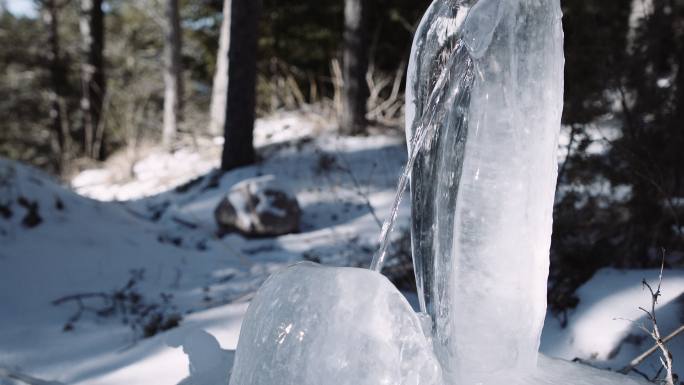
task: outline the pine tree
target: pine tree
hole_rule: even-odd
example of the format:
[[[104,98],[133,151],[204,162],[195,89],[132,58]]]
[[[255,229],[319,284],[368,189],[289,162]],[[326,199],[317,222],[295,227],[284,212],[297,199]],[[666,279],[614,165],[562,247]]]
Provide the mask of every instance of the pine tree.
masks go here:
[[[42,18],[46,26],[48,43],[47,58],[51,88],[49,93],[50,105],[50,117],[52,130],[57,140],[57,150],[59,158],[56,170],[61,171],[64,165],[66,153],[66,143],[68,130],[65,126],[66,121],[63,109],[65,95],[66,79],[66,68],[62,60],[59,33],[59,12],[57,0],[44,0],[42,3]]]
[[[344,81],[343,94],[343,110],[340,119],[340,133],[351,135],[360,134],[366,132],[366,123],[367,101],[369,94],[368,86],[366,82],[366,74],[368,69],[369,53],[369,8],[365,0],[345,0],[344,16],[345,20],[344,41],[343,74]]]
[[[222,158],[222,170],[228,170],[253,163],[255,159],[255,153],[253,145],[253,132],[255,116],[256,92],[256,70],[258,23],[261,4],[260,0],[225,0],[231,3],[230,22],[230,38],[228,46],[228,81],[224,135],[225,139]]]
[[[162,143],[166,150],[170,148],[178,130],[178,124],[181,117],[181,110],[183,94],[182,81],[181,53],[182,45],[182,32],[180,23],[179,6],[179,0],[166,0],[166,16],[165,35],[164,58],[164,80],[165,86]]]
[[[219,135],[224,128],[225,124],[226,105],[228,82],[228,67],[229,63],[228,56],[228,48],[230,40],[231,0],[225,0],[223,6],[223,16],[219,39],[219,45],[216,66],[216,70],[214,75],[210,111],[209,133],[213,135]]]
[[[81,108],[83,115],[83,148],[86,155],[103,161],[106,156],[104,124],[102,117],[106,88],[104,68],[104,14],[102,8],[102,0],[81,0],[80,26],[82,59],[81,68],[82,95],[81,100]]]

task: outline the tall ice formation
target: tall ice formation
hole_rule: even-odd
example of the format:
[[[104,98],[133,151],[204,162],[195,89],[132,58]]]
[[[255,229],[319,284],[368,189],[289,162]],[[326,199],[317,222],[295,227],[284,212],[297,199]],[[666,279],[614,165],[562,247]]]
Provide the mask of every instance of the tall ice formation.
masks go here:
[[[559,0],[434,0],[419,27],[414,41],[407,82],[407,132],[410,136],[426,124],[435,126],[435,134],[425,141],[413,166],[411,175],[414,261],[421,305],[433,319],[434,347],[448,383],[470,384],[485,383],[499,372],[534,368],[545,311],[553,200],[557,173],[556,153],[562,108],[563,68],[561,13]],[[434,98],[436,81],[454,62],[461,66],[448,81],[460,83],[457,98]],[[476,75],[468,85],[459,74],[471,71]],[[445,111],[436,122],[434,110]],[[455,56],[468,56],[457,60],[449,59]]]

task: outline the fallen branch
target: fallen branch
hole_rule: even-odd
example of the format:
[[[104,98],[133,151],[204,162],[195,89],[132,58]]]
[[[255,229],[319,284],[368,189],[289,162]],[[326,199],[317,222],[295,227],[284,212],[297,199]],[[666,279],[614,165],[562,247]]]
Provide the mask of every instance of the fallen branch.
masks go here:
[[[82,302],[83,299],[93,298],[97,297],[106,300],[110,297],[106,293],[98,292],[96,293],[87,293],[70,295],[59,298],[52,301],[51,304],[57,306],[69,301],[73,301]]]
[[[82,293],[65,296],[52,301],[53,306],[58,306],[69,303],[75,303],[77,308],[74,314],[68,319],[63,328],[65,332],[73,330],[84,314],[92,314],[99,318],[106,318],[114,316],[120,317],[123,324],[129,325],[136,337],[140,336],[144,338],[150,337],[160,332],[176,327],[182,319],[182,315],[176,311],[175,306],[171,303],[172,295],[160,292],[160,302],[151,302],[137,290],[137,284],[144,278],[144,270],[131,270],[131,277],[123,287],[108,293],[102,292]]]
[[[647,358],[652,354],[657,351],[661,347],[657,344],[656,344],[650,348],[634,359],[626,366],[619,371],[621,373],[626,374],[632,371],[639,365]],[[684,325],[682,325],[667,336],[662,339],[662,343],[665,344],[684,332]]]
[[[364,200],[365,205],[375,221],[379,228],[382,228],[383,223],[377,215],[373,206],[370,200],[369,194],[363,191],[361,185],[352,171],[350,166],[348,162],[338,152],[337,157],[345,163],[345,165],[338,165],[338,169],[348,174],[353,183],[355,187],[355,192],[360,198]]]
[[[7,368],[0,367],[0,378],[6,378],[12,380],[16,380],[24,383],[30,385],[64,385],[63,383],[55,381],[47,381],[43,380],[15,371],[11,370]]]
[[[171,218],[173,222],[174,222],[186,228],[194,230],[199,228],[199,226],[195,223],[176,216],[175,216]]]

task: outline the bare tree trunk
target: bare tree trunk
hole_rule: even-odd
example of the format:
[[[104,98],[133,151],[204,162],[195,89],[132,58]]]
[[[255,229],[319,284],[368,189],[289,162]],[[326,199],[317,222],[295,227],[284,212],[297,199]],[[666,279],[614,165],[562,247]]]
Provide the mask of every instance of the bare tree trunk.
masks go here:
[[[166,18],[164,60],[164,80],[165,84],[164,105],[163,125],[162,144],[166,149],[170,149],[178,130],[178,123],[181,119],[182,83],[181,53],[182,41],[182,33],[180,23],[179,8],[179,4],[178,0],[166,0]]]
[[[104,126],[101,121],[106,89],[104,71],[104,61],[103,57],[104,45],[104,15],[102,9],[102,0],[81,0],[80,29],[81,36],[82,62],[81,68],[82,86],[81,110],[83,114],[84,139],[83,148],[86,155],[103,161],[106,156],[106,149],[104,145]]]
[[[675,113],[676,121],[680,122],[684,121],[684,43],[680,43],[678,49],[678,57],[677,59],[679,63],[675,81],[676,93],[676,111]]]
[[[55,0],[44,0],[43,5],[43,20],[46,25],[48,36],[48,63],[50,75],[51,89],[49,97],[50,99],[50,116],[52,129],[57,141],[58,161],[57,169],[61,171],[64,166],[66,154],[66,148],[67,128],[64,124],[65,120],[63,115],[61,106],[64,99],[64,88],[66,84],[65,71],[65,67],[61,57],[61,52],[58,28],[59,24],[58,13],[58,7]]]
[[[222,158],[222,170],[228,170],[253,163],[255,159],[255,153],[253,145],[253,132],[255,116],[256,92],[256,64],[258,23],[261,4],[261,0],[231,0],[230,25],[230,40],[228,46],[228,83],[224,135],[225,139]]]
[[[678,146],[680,149],[684,144],[684,135],[681,130],[681,125],[684,120],[684,43],[682,43],[682,36],[679,36],[677,40],[679,41],[679,46],[677,47],[678,53],[677,57],[678,65],[675,82],[676,91],[675,98],[676,102],[675,109],[675,114],[672,120],[672,132],[677,132]],[[674,194],[681,196],[684,192],[684,170],[677,166],[674,178]],[[673,164],[684,164],[684,151],[678,151],[675,160]]]
[[[216,68],[213,83],[210,113],[209,133],[213,135],[219,135],[224,128],[225,124],[226,106],[228,83],[228,68],[229,64],[228,55],[228,49],[230,40],[231,0],[224,0],[223,9],[223,17],[220,34]]]
[[[369,94],[368,86],[366,80],[366,74],[368,69],[369,53],[369,8],[366,4],[367,0],[345,0],[345,21],[343,67],[344,88],[343,93],[343,111],[340,120],[340,133],[352,135],[365,133],[367,123],[366,119],[367,105],[366,105]]]

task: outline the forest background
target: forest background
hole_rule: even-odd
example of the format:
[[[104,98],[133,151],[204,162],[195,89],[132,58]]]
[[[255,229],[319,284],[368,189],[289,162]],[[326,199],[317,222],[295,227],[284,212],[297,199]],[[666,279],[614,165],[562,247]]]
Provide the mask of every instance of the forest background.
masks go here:
[[[225,131],[231,123],[217,122],[210,109],[220,67],[220,39],[224,2],[217,0],[40,0],[34,1],[0,0],[0,155],[37,166],[65,180],[81,170],[107,160],[114,154],[158,143],[169,149],[202,136],[234,135]],[[560,164],[558,193],[556,202],[549,303],[559,312],[575,305],[574,290],[602,266],[641,268],[658,266],[664,252],[668,266],[684,267],[684,20],[683,0],[567,0],[563,2],[566,66],[564,132],[570,139],[563,150],[568,154]],[[264,0],[260,8],[233,10],[232,36],[255,40],[254,65],[245,67],[256,73],[254,106],[245,108],[253,115],[264,116],[283,110],[307,110],[338,121],[341,135],[371,135],[379,130],[403,130],[403,87],[412,34],[429,1],[401,0],[360,1],[356,0]],[[260,160],[248,151],[241,159],[223,161],[224,170]],[[252,139],[226,141],[249,150]],[[238,138],[250,138],[249,123]]]

